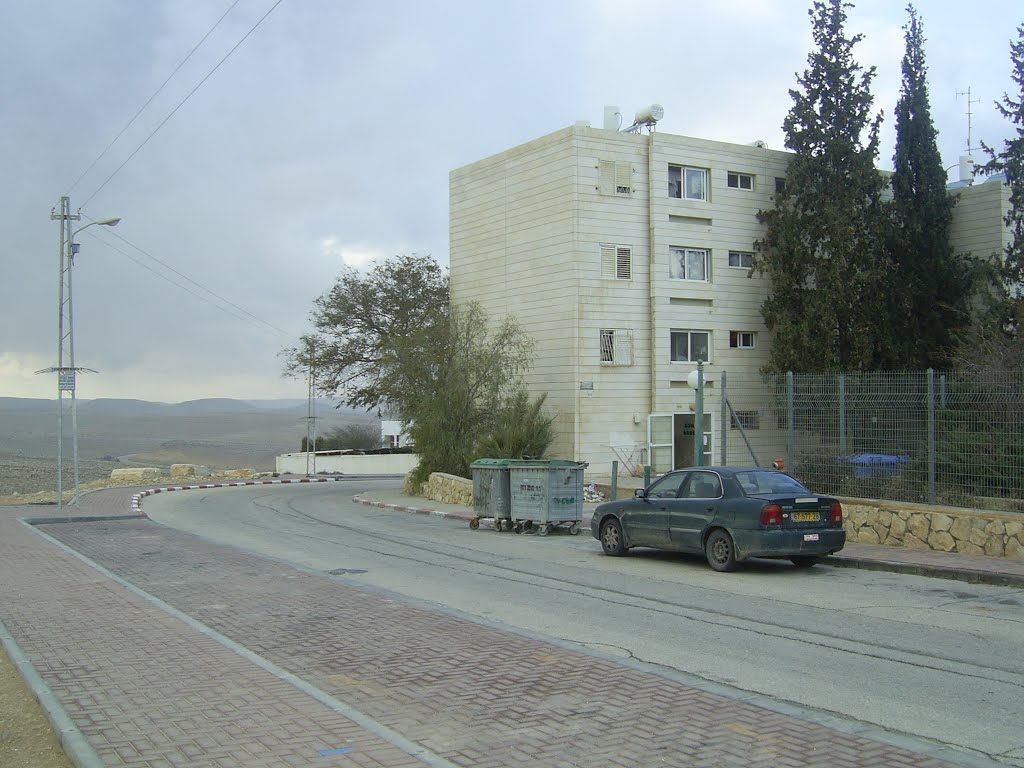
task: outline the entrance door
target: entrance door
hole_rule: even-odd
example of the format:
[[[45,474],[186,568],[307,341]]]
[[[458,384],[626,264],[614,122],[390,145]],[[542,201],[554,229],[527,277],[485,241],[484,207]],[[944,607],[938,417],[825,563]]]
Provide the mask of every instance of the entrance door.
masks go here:
[[[674,460],[676,443],[675,439],[674,414],[650,414],[648,420],[648,439],[650,463],[652,474],[656,476],[670,471],[676,467]]]
[[[696,456],[694,447],[695,414],[676,414],[674,418],[674,435],[675,441],[674,468],[680,468],[696,466]],[[703,440],[703,466],[709,466],[712,462],[712,429],[711,415],[705,412],[703,427],[704,431]]]

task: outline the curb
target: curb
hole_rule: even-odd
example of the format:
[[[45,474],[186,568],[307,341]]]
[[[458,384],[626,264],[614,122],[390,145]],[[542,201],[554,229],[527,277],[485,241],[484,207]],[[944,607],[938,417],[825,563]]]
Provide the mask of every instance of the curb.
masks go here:
[[[1024,588],[1024,576],[1000,572],[991,572],[960,568],[882,560],[863,559],[838,556],[830,556],[821,560],[822,565],[843,568],[889,572],[960,581],[967,583]]]
[[[474,512],[451,511],[443,511],[427,508],[393,504],[366,499],[361,495],[356,495],[351,498],[353,502],[369,506],[392,510],[459,520],[467,522],[478,516]]]
[[[192,485],[172,486],[149,489],[133,495],[131,501],[131,511],[143,518],[149,517],[143,512],[141,504],[143,498],[157,493],[179,491],[216,488],[282,484],[336,482],[343,478],[337,477],[324,477],[312,478],[305,477],[299,478],[260,480],[252,480]]]
[[[55,735],[68,758],[78,768],[104,768],[105,764],[88,742],[85,736],[70,718],[60,701],[43,679],[5,625],[0,620],[0,643],[16,668],[53,729]]]

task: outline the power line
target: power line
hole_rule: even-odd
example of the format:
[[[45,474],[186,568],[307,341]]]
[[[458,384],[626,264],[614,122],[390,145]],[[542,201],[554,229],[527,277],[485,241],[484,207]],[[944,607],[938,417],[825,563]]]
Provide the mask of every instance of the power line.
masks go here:
[[[229,13],[233,10],[240,0],[235,0],[232,4],[178,65],[128,121],[120,131],[81,174],[77,178],[65,194],[68,195],[77,185],[95,166],[106,154],[177,73],[215,30]]]
[[[277,0],[274,4],[238,42],[228,52],[210,71],[154,129],[146,138],[129,156],[86,200],[83,206],[88,204],[134,157],[164,125],[246,40],[280,4],[284,0]]]
[[[180,283],[175,281],[143,261],[131,255],[106,239],[89,232],[85,233],[104,244],[108,247],[178,288],[215,307],[238,320],[250,320],[258,323],[266,328],[292,340],[299,338],[298,334],[290,333],[257,316],[226,298],[207,288],[154,256],[117,233],[109,232],[127,245],[156,262],[166,269],[210,296],[216,298],[216,302]]]

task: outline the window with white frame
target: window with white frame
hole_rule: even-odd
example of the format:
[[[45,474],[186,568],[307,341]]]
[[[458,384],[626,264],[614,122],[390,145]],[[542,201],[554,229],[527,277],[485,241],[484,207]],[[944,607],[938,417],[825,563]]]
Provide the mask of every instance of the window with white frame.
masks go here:
[[[670,277],[674,279],[698,281],[708,281],[708,271],[709,251],[705,249],[700,249],[680,247],[671,247],[670,252]]]
[[[632,191],[631,181],[632,175],[632,167],[630,162],[606,160],[599,160],[599,187],[601,194],[608,195],[629,196]]]
[[[603,279],[631,280],[631,247],[609,244],[600,244],[601,274]]]
[[[745,430],[756,430],[760,428],[760,415],[758,411],[750,410],[738,411],[732,412],[730,421],[731,429],[737,429],[741,427]]]
[[[600,364],[610,366],[628,366],[632,364],[632,332],[626,329],[600,329],[599,334],[600,356]]]
[[[748,252],[730,251],[728,255],[728,267],[749,269],[753,267],[753,253]]]
[[[709,362],[710,340],[710,331],[696,331],[674,330],[670,332],[671,352],[671,362]]]
[[[693,200],[707,200],[707,187],[708,169],[676,165],[668,165],[668,197]]]
[[[727,172],[727,186],[730,188],[745,190],[753,190],[754,179],[754,175],[736,172]]]
[[[730,348],[753,349],[756,345],[756,333],[747,331],[730,331]]]

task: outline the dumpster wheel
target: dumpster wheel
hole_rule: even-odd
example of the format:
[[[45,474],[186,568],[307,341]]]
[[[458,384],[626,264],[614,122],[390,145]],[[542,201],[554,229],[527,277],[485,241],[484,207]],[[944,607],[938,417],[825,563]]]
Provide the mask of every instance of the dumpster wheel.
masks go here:
[[[541,524],[537,530],[538,535],[542,536],[546,536],[549,532],[549,524]]]
[[[576,522],[572,522],[569,527],[569,531],[570,535],[578,535],[580,532],[580,525]]]
[[[495,518],[494,522],[494,526],[495,530],[500,532],[502,529],[502,519],[500,518]]]
[[[472,517],[469,522],[469,527],[474,530],[478,529],[480,524],[480,517]]]

